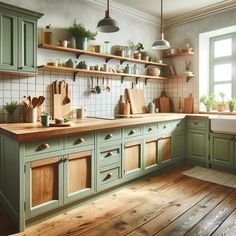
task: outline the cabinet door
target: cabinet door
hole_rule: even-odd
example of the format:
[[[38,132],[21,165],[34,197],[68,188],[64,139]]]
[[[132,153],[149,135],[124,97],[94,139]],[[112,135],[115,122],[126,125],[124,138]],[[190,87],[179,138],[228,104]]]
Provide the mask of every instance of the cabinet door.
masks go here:
[[[164,137],[159,140],[160,150],[160,162],[162,165],[165,164],[169,164],[171,161],[171,139],[173,138],[169,137]]]
[[[211,164],[223,167],[233,168],[234,163],[233,162],[233,145],[232,136],[228,135],[225,135],[211,134],[210,145],[210,158]]]
[[[182,159],[186,158],[185,157],[185,133],[181,133],[183,134],[173,135],[172,138],[171,151],[171,155],[173,160]]]
[[[53,157],[40,160],[32,161],[26,164],[26,212],[27,218],[29,218],[58,207],[62,204],[62,200],[63,194],[62,196],[63,187],[62,189],[63,173],[63,160],[59,157]]]
[[[65,202],[68,202],[76,200],[87,196],[93,193],[94,193],[94,155],[92,150],[90,151],[91,150],[87,151],[79,152],[72,153],[67,156],[64,168],[65,173],[64,174],[65,187],[64,192],[64,198]]]
[[[19,54],[18,61],[18,69],[25,72],[36,72],[37,70],[37,41],[37,25],[36,21],[22,18],[19,18],[19,46],[18,44],[19,48],[18,56]]]
[[[145,141],[144,152],[144,166],[145,170],[149,169],[150,170],[157,167],[158,165],[158,140],[156,139],[152,139],[154,140],[147,140]]]
[[[124,146],[123,168],[124,172],[123,170],[125,176],[138,174],[141,173],[141,156],[142,158],[141,151],[141,141],[134,141],[132,142],[126,143]]]
[[[208,141],[206,131],[202,129],[188,129],[187,134],[187,159],[198,162],[205,163],[206,163],[207,157],[207,153]]]
[[[0,69],[3,70],[17,70],[17,17],[9,15],[2,13],[0,13]]]

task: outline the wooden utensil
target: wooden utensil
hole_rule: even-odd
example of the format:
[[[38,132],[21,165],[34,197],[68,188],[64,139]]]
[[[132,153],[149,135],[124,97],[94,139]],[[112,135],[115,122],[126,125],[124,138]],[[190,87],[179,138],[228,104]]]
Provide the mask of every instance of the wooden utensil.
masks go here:
[[[23,97],[22,101],[29,109],[30,105],[30,102],[28,98],[24,97]]]
[[[184,107],[183,112],[186,113],[193,113],[193,110],[194,100],[192,96],[192,92],[191,94],[190,92],[189,97],[185,98],[184,101]]]
[[[38,101],[38,106],[37,104],[38,107],[42,105],[45,100],[45,97],[43,96],[39,96]]]
[[[36,108],[38,104],[38,98],[37,97],[33,97],[32,100],[32,104],[33,108]]]
[[[70,99],[68,96],[69,92],[69,87],[67,82],[66,85],[66,95],[63,102],[64,105],[70,103],[71,100]]]

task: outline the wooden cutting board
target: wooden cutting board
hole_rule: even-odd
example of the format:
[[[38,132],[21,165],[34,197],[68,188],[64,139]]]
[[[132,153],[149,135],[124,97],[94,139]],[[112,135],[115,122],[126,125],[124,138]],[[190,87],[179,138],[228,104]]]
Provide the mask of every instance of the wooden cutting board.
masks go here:
[[[126,90],[128,95],[131,107],[131,114],[142,114],[147,112],[146,104],[144,96],[144,91],[141,89],[134,88],[132,89],[128,89]]]
[[[62,113],[61,98],[61,94],[53,94],[53,119],[57,118],[61,118],[63,117]]]
[[[159,98],[160,108],[160,112],[165,112],[163,113],[170,112],[170,101],[169,97],[163,96]]]
[[[183,112],[186,113],[193,113],[193,110],[194,100],[192,96],[192,92],[191,94],[190,92],[189,97],[185,98],[184,101],[184,107]]]

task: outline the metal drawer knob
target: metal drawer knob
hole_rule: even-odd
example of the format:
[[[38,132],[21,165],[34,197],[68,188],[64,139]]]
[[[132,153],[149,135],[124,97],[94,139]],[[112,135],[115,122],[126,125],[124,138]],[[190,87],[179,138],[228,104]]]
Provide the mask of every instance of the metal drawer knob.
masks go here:
[[[113,155],[113,152],[108,152],[106,156],[107,157],[109,157]]]
[[[194,125],[199,125],[199,122],[194,122]]]
[[[108,140],[112,138],[114,136],[111,134],[109,134],[105,136],[105,139]]]
[[[84,140],[86,139],[80,138],[78,138],[75,142],[75,144],[80,144],[86,141]]]
[[[135,133],[135,130],[131,130],[129,133],[129,135],[131,135]]]
[[[104,181],[110,179],[112,177],[112,173],[110,171],[110,174],[109,172],[103,180]]]
[[[41,144],[38,148],[37,150],[39,151],[47,149],[50,147],[49,144],[45,143],[43,144]]]
[[[166,127],[166,125],[164,125],[163,128],[164,130]]]
[[[148,129],[149,132],[153,130],[151,127]]]

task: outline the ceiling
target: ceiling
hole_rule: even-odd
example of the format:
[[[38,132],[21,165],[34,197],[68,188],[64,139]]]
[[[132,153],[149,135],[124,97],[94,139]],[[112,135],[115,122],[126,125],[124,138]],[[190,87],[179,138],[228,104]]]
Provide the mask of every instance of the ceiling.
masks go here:
[[[197,0],[193,1],[189,0],[163,0],[163,18],[166,19],[183,14],[197,10],[203,9],[212,6],[217,6],[217,4],[231,2],[231,0]],[[116,2],[144,12],[157,17],[160,17],[160,7],[161,0],[112,0],[112,2]]]

